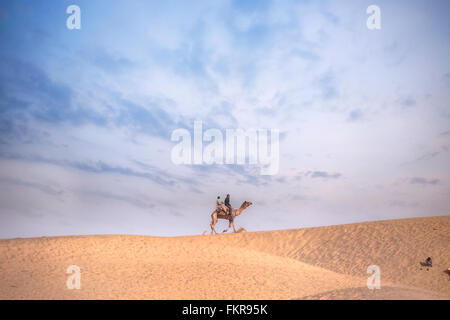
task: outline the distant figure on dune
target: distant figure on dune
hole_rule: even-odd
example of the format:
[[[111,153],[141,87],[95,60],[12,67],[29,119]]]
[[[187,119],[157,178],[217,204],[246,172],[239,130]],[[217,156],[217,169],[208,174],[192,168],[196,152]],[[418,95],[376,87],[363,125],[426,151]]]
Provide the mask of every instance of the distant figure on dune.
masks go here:
[[[211,234],[217,233],[214,227],[219,219],[224,219],[230,221],[227,229],[222,232],[227,232],[232,225],[234,233],[236,231],[234,222],[234,218],[239,215],[248,207],[253,204],[252,202],[244,201],[239,209],[232,209],[229,199],[230,198],[228,194],[224,204],[220,201],[220,197],[219,195],[216,201],[216,209],[211,215],[212,221],[210,225],[211,229]]]
[[[420,265],[424,267],[427,267],[426,271],[427,270],[428,272],[429,268],[428,267],[432,267],[432,261],[431,257],[429,257],[424,261],[426,262],[420,262]],[[421,269],[422,271],[422,268]]]
[[[429,257],[424,261],[426,262],[420,262],[421,265],[425,267],[432,267],[432,261],[431,257]]]

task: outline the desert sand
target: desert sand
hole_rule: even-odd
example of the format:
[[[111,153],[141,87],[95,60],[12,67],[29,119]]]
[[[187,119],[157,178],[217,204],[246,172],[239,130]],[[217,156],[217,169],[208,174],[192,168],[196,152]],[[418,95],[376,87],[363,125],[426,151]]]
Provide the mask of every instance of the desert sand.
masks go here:
[[[450,266],[450,216],[381,221],[301,229],[176,237],[161,237],[126,235],[109,235],[23,238],[0,240],[0,299],[450,299],[450,275],[445,272]],[[69,265],[78,265],[81,270],[81,289],[69,290],[66,285],[67,277],[66,270]],[[371,265],[379,265],[381,272],[381,289],[369,290],[366,285],[367,269]],[[428,268],[419,265],[429,256],[433,258],[433,266]]]

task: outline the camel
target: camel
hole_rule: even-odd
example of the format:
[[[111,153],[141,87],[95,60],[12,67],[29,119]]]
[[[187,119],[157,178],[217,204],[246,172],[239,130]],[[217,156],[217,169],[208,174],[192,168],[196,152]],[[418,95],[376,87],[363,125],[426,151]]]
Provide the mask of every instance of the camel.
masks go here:
[[[229,214],[222,209],[218,213],[218,209],[215,210],[211,215],[212,221],[210,225],[211,227],[211,234],[217,234],[214,227],[219,219],[222,219],[229,220],[229,223],[228,228],[223,231],[224,233],[228,231],[232,225],[233,231],[236,232],[235,226],[234,223],[234,217],[239,216],[243,211],[244,210],[251,205],[252,205],[252,202],[244,201],[239,209],[233,209],[232,212],[232,218],[230,218]]]

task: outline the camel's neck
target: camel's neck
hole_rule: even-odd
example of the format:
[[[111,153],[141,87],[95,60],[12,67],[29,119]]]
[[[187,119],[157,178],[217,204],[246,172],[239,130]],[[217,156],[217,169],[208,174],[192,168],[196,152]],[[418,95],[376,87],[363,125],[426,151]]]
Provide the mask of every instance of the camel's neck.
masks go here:
[[[244,202],[239,209],[236,210],[235,216],[237,216],[241,214],[245,209],[246,208],[245,206],[245,202]]]

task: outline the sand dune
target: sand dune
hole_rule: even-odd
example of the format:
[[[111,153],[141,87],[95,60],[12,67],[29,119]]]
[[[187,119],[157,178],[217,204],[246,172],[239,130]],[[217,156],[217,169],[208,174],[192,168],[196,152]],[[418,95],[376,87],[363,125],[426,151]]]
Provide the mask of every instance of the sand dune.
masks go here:
[[[160,237],[121,235],[50,237],[0,240],[0,299],[450,299],[450,276],[443,271],[450,267],[450,216],[383,221],[304,229],[179,237]],[[68,265],[78,265],[81,269],[81,290],[69,290],[66,286]],[[366,286],[368,265],[378,265],[381,270],[381,290],[369,290]],[[418,263],[430,255],[433,259],[433,267],[426,269]]]

